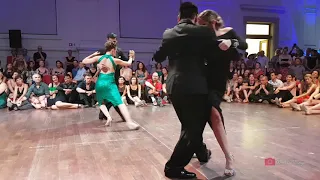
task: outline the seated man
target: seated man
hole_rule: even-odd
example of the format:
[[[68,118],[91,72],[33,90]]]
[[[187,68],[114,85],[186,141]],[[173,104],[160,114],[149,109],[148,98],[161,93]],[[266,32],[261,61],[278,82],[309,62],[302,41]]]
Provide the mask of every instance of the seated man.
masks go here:
[[[77,87],[76,90],[79,94],[80,100],[84,102],[85,107],[94,107],[95,105],[95,84],[93,81],[92,75],[88,73],[85,76],[85,77],[84,81],[80,82]]]
[[[276,74],[277,73],[273,72],[270,74],[271,80],[268,81],[268,83],[272,85],[275,91],[277,88],[282,88],[284,85],[282,81],[278,79]]]
[[[83,106],[74,102],[77,100],[78,93],[76,91],[76,87],[77,87],[76,83],[72,82],[71,76],[67,74],[65,77],[65,82],[60,84],[56,87],[57,92],[56,96],[50,104],[51,105],[50,108],[54,110],[65,109],[73,109],[80,108]],[[49,107],[49,102],[48,105]]]
[[[33,107],[37,109],[45,108],[47,105],[47,98],[50,96],[49,89],[48,85],[43,82],[41,77],[39,74],[35,74],[32,76],[34,83],[28,89],[28,90],[23,100],[27,100],[28,99]],[[24,108],[23,106],[22,108]]]
[[[273,87],[272,85],[268,83],[268,79],[267,76],[263,76],[261,79],[261,84],[257,86],[253,92],[249,97],[249,101],[252,102],[258,102],[271,103],[271,100],[273,96]]]
[[[159,79],[158,73],[156,72],[155,71],[152,75],[152,79],[148,79],[145,83],[145,84],[147,88],[147,92],[149,97],[151,98],[153,105],[158,106],[156,105],[163,106],[162,100],[161,95],[162,97],[162,84]]]
[[[86,74],[87,70],[86,71],[85,66],[84,64],[80,62],[79,65],[79,67],[75,76],[73,80],[79,84],[80,82],[84,80],[84,75]]]

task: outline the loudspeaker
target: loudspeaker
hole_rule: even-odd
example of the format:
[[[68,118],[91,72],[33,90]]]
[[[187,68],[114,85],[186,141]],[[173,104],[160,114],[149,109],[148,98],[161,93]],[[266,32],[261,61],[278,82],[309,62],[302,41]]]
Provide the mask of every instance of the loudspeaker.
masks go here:
[[[21,32],[21,30],[9,30],[9,36],[10,44],[10,48],[22,48]]]

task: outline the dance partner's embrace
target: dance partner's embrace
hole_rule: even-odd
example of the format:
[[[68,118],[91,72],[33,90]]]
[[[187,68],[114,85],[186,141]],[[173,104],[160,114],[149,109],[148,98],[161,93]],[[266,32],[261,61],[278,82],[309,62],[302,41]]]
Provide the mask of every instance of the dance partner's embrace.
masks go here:
[[[117,65],[125,66],[129,66],[131,65],[135,55],[134,51],[130,50],[129,55],[129,61],[123,61],[113,57],[116,56],[116,43],[112,41],[107,41],[105,44],[106,52],[103,56],[99,51],[94,53],[85,58],[82,62],[85,64],[92,64],[98,62],[98,67],[100,70],[95,89],[96,89],[96,96],[100,109],[107,118],[106,126],[111,126],[112,119],[106,106],[107,103],[112,103],[113,106],[119,108],[121,113],[122,114],[129,129],[135,130],[139,128],[139,125],[134,122],[131,117],[126,105],[124,104],[122,100],[115,81],[115,71]]]
[[[166,81],[167,91],[172,102],[173,106],[182,125],[180,137],[172,154],[165,166],[164,172],[166,177],[184,179],[195,178],[196,174],[185,170],[184,167],[188,164],[195,153],[200,162],[206,162],[210,159],[211,153],[203,142],[203,132],[207,121],[214,132],[214,133],[221,148],[225,155],[226,161],[224,175],[231,176],[235,175],[235,171],[233,168],[234,159],[230,152],[226,135],[222,113],[220,105],[226,86],[227,79],[230,61],[238,54],[236,48],[247,50],[247,44],[237,36],[235,32],[232,28],[224,27],[222,18],[214,11],[210,10],[206,10],[198,15],[198,10],[197,6],[190,2],[185,2],[180,5],[178,23],[175,27],[166,30],[163,34],[163,39],[160,47],[153,57],[156,62],[162,62],[168,58],[170,70]],[[196,24],[197,20],[200,25]]]

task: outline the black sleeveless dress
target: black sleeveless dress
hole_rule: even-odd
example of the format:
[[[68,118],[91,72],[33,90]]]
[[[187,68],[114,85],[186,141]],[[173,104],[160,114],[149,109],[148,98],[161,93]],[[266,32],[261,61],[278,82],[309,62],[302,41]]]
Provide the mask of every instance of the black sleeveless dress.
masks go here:
[[[228,78],[230,75],[230,62],[239,58],[239,54],[236,48],[234,48],[230,47],[227,51],[217,50],[214,59],[212,59],[207,62],[208,74],[209,99],[209,102],[212,106],[213,107],[218,110],[221,116],[223,124],[224,124],[224,120],[222,115],[222,111],[220,107],[220,105],[222,101],[223,96],[226,90],[226,86]],[[222,35],[217,37],[219,39],[237,39],[239,43],[240,44],[236,47],[239,49],[243,49],[244,51],[247,47],[247,43],[240,38],[233,29]],[[211,121],[209,121],[210,126],[211,125]]]
[[[74,60],[75,60],[75,57],[72,57],[70,60],[69,57],[65,57],[67,62],[70,63],[72,63],[68,65],[67,64],[66,71],[67,72],[72,72],[73,67],[74,68],[73,64],[72,64]]]

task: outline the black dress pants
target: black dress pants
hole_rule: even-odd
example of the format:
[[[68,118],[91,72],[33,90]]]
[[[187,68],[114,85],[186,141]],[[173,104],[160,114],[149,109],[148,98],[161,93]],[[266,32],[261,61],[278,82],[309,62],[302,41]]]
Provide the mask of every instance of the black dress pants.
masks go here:
[[[208,121],[210,117],[210,112],[211,106],[208,100],[208,95],[190,95],[172,94],[170,96],[173,106],[182,125],[180,137],[178,141],[170,159],[166,164],[166,168],[167,170],[171,169],[172,170],[176,169],[179,170],[184,168],[190,161],[195,152],[198,158],[204,155],[202,154],[207,154],[207,150],[203,141],[203,133],[205,126]]]

